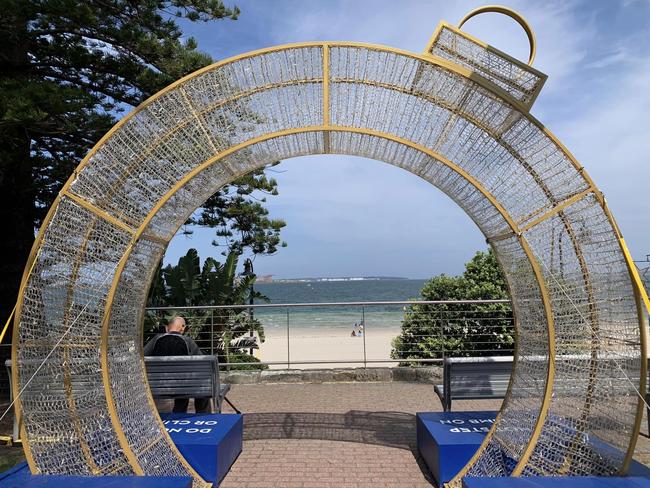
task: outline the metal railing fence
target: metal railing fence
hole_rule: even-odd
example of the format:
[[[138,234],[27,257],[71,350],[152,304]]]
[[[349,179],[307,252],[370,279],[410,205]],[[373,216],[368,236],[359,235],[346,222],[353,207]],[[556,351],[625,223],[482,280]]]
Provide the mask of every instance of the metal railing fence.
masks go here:
[[[206,354],[218,354],[225,369],[290,368],[297,365],[302,368],[363,365],[419,365],[429,363],[440,363],[447,356],[469,356],[512,355],[514,346],[514,320],[509,300],[447,300],[443,301],[398,301],[264,304],[228,306],[155,307],[145,309],[145,341],[150,339],[155,333],[164,331],[163,325],[173,316],[182,315],[189,327],[188,332]]]
[[[173,315],[183,315],[189,326],[189,331],[205,354],[219,354],[224,368],[253,369],[268,367],[272,369],[348,366],[365,366],[416,365],[441,362],[445,356],[488,355],[512,354],[514,339],[512,311],[508,300],[463,300],[459,301],[402,301],[266,304],[227,306],[157,307],[145,309],[145,341],[164,329],[163,324]],[[0,344],[0,355],[3,359],[0,369],[0,400],[9,398],[9,382],[3,360],[11,358],[11,344]],[[253,347],[235,346],[248,343]],[[252,357],[238,352],[253,353]]]

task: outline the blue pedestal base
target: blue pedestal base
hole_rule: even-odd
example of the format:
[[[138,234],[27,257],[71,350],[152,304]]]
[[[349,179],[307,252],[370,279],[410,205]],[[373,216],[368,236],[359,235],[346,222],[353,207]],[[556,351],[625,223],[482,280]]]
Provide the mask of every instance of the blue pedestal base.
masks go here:
[[[192,488],[192,481],[191,477],[150,477],[128,476],[103,476],[99,477],[77,476],[45,475],[32,475],[26,463],[21,463],[15,467],[0,474],[0,488],[86,488],[90,487],[95,488]]]
[[[201,477],[216,487],[226,474],[241,452],[243,439],[243,416],[236,414],[162,414],[162,419],[172,439],[180,452]],[[105,476],[92,477],[45,475],[31,475],[26,463],[22,463],[14,468],[0,474],[0,488],[142,488],[191,488],[192,480],[188,477],[161,477]]]
[[[650,478],[642,477],[536,477],[516,478],[512,477],[504,478],[466,477],[463,480],[463,488],[650,488]]]
[[[451,480],[467,463],[477,450],[493,423],[497,413],[493,411],[480,411],[478,412],[451,412],[417,413],[416,418],[417,445],[421,455],[439,486]]]
[[[497,412],[483,411],[479,412],[448,412],[420,413],[416,414],[417,445],[421,455],[439,486],[451,480],[469,461],[479,447],[494,421]],[[467,477],[462,480],[466,488],[558,488],[562,487],[573,488],[620,488],[624,487],[637,488],[650,488],[650,468],[633,460],[626,477],[522,477],[518,478],[506,477],[495,478],[479,477]],[[621,454],[607,444],[593,437],[588,440],[588,445],[597,453],[606,457],[620,458]],[[574,433],[571,423],[562,419],[555,419],[556,423]]]
[[[243,440],[243,417],[239,414],[162,414],[161,417],[170,436],[178,449],[189,463],[204,479],[217,485],[225,476],[241,452]]]

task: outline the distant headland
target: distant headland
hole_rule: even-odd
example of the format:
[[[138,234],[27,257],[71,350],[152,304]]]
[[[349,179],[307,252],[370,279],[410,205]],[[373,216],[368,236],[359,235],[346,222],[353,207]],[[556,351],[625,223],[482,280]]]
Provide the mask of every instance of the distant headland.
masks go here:
[[[381,276],[348,277],[318,277],[296,278],[273,278],[273,275],[263,275],[257,277],[256,282],[258,283],[303,283],[326,282],[341,282],[364,281],[376,281],[399,280],[408,280],[408,278],[401,277]]]

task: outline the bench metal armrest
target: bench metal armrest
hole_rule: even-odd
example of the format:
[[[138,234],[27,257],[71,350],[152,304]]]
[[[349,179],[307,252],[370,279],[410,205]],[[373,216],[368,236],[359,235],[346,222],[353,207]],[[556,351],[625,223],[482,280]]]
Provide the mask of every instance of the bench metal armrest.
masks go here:
[[[445,389],[444,385],[434,385],[434,391],[437,395],[440,401],[444,411],[447,411],[447,399],[445,396]]]

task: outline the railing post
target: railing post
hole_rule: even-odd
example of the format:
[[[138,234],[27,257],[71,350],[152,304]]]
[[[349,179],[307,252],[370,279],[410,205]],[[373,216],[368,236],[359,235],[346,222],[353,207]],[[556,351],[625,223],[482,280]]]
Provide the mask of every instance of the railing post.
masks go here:
[[[290,329],[289,308],[287,308],[286,311],[286,317],[287,343],[287,369],[290,369]]]
[[[439,333],[441,348],[441,354],[443,361],[445,358],[445,352],[444,331],[444,320],[438,310],[437,314],[440,325]],[[446,319],[447,321],[448,319],[448,315]]]
[[[229,372],[231,368],[230,363],[230,352],[229,348],[230,344],[230,334],[224,330],[221,333],[221,338],[224,345],[225,354],[226,358],[227,366],[227,371]],[[223,317],[221,317],[220,320],[223,320]]]
[[[367,327],[365,321],[365,308],[366,307],[362,306],[362,320],[361,322],[363,326],[362,331],[363,329],[362,337],[363,335],[363,352],[364,364],[364,368],[367,368],[367,360],[366,341]]]
[[[230,367],[229,347],[229,340],[225,340],[224,338],[224,345],[226,360],[227,366],[227,370],[229,373],[231,366]]]
[[[210,342],[211,340],[210,353],[212,355],[214,355],[214,309],[210,309]]]

